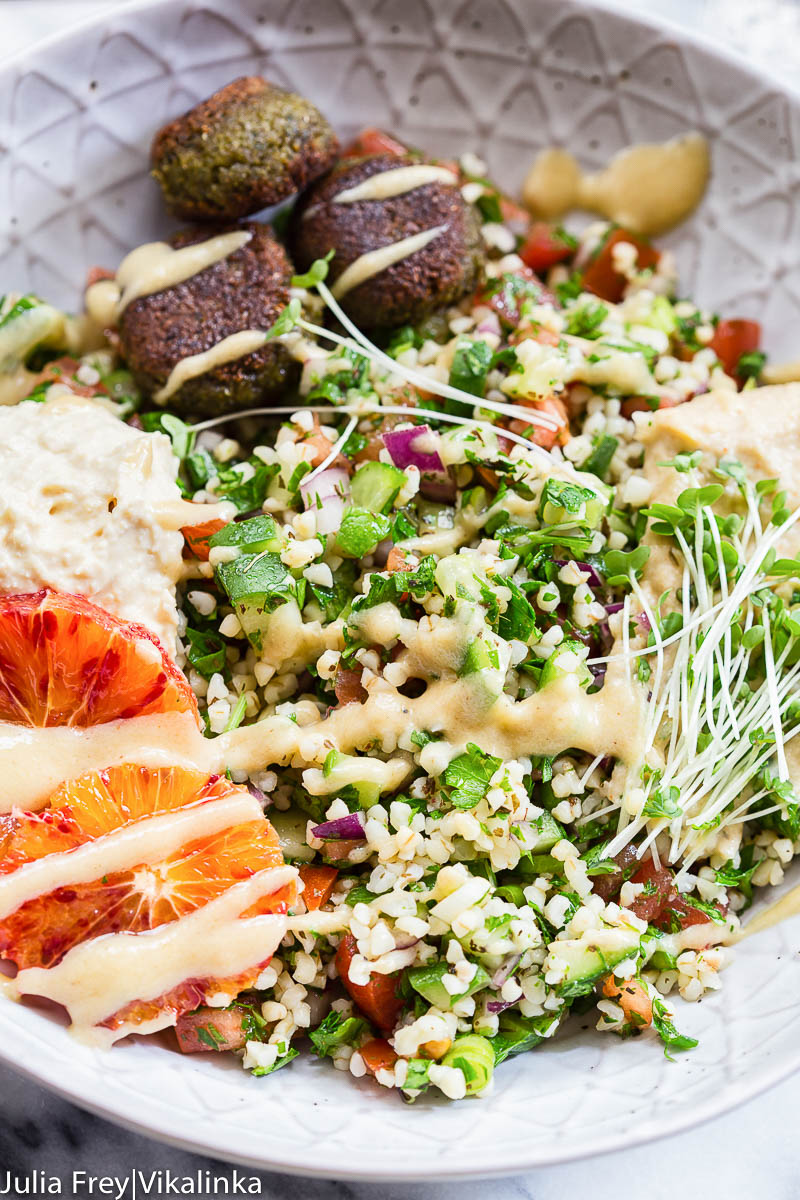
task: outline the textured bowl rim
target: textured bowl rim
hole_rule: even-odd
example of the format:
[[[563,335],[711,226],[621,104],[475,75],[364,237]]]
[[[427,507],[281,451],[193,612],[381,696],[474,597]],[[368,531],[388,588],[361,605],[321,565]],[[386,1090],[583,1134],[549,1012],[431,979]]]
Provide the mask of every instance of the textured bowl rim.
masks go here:
[[[371,1182],[485,1179],[506,1177],[533,1169],[581,1161],[662,1140],[719,1117],[766,1092],[800,1070],[800,1048],[773,1068],[755,1072],[727,1086],[719,1096],[676,1112],[674,1117],[659,1120],[657,1129],[651,1117],[637,1130],[635,1123],[626,1133],[588,1137],[580,1148],[528,1151],[486,1168],[459,1167],[446,1162],[419,1170],[390,1168],[386,1171],[300,1163],[288,1157],[253,1155],[218,1143],[204,1131],[203,1140],[162,1130],[135,1115],[133,1102],[129,1098],[105,1101],[86,1094],[81,1085],[58,1081],[49,1076],[46,1057],[38,1064],[19,1060],[12,1049],[0,1040],[0,1061],[66,1100],[138,1134],[182,1150],[208,1155],[229,1163],[301,1177]],[[715,60],[751,77],[778,94],[800,99],[800,86],[784,78],[777,85],[760,66],[754,66],[737,48],[716,44],[711,37],[670,19],[630,9],[616,0],[559,0],[565,13],[598,12],[612,16],[628,24],[672,37],[677,42],[699,48]],[[7,74],[29,62],[38,62],[54,47],[80,41],[82,33],[101,24],[109,16],[116,18],[137,14],[145,18],[149,10],[167,9],[174,0],[124,0],[111,8],[84,17],[26,47],[0,59],[0,88]],[[225,11],[225,0],[205,0],[197,8]],[[0,995],[0,1010],[14,1003]],[[35,1034],[26,1029],[23,1034],[36,1044]]]

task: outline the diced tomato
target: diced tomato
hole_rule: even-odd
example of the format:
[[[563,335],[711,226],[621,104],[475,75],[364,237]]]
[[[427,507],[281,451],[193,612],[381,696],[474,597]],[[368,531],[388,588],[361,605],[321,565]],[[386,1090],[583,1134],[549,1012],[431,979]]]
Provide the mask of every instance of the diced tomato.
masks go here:
[[[348,669],[340,667],[337,671],[334,686],[336,697],[340,705],[344,705],[355,702],[362,702],[367,698],[367,694],[361,683],[362,669]]]
[[[510,420],[508,427],[511,432],[528,437],[535,444],[549,450],[556,444],[565,444],[569,439],[570,435],[566,405],[560,397],[554,395],[540,400],[525,399],[518,402],[520,406],[550,414],[563,422],[557,428],[541,425],[534,425],[524,419]]]
[[[593,881],[593,891],[607,902],[617,896],[623,883],[629,876],[636,859],[636,847],[629,843],[614,859],[618,866],[618,870],[613,873],[598,876]]]
[[[524,242],[519,251],[520,256],[529,268],[541,276],[553,266],[564,261],[572,255],[574,248],[558,229],[544,222],[534,222],[530,227]]]
[[[198,524],[182,527],[181,531],[188,547],[198,560],[207,561],[209,557],[209,538],[226,524],[223,520],[216,518]]]
[[[652,858],[647,858],[631,877],[631,882],[645,885],[645,889],[628,907],[638,918],[655,924],[662,916],[664,910],[677,895],[672,872],[664,866],[656,867]]]
[[[635,1029],[650,1025],[652,1021],[652,1003],[649,996],[640,983],[633,979],[617,983],[612,973],[604,981],[602,988],[603,995],[618,1004],[622,1010],[628,1023]]]
[[[352,142],[342,151],[341,157],[345,158],[384,154],[394,155],[399,157],[407,154],[408,149],[405,145],[388,133],[375,127],[368,127],[360,132]]]
[[[179,1048],[183,1053],[191,1053],[211,1051],[226,1051],[240,1049],[245,1045],[246,1036],[242,1028],[242,1021],[246,1011],[238,1006],[227,1009],[219,1009],[208,1006],[203,1006],[192,1012],[186,1013],[178,1017],[175,1027]]]
[[[546,287],[535,273],[528,266],[521,266],[500,279],[490,280],[476,295],[475,302],[489,307],[495,312],[506,327],[517,328],[521,320],[521,306],[526,300],[536,304],[559,306],[557,298],[551,290]]]
[[[354,840],[343,839],[339,840],[333,840],[326,842],[322,852],[325,858],[332,861],[340,862],[346,860],[352,851],[363,846],[363,840]]]
[[[412,570],[410,563],[407,561],[405,552],[401,547],[393,546],[388,555],[386,562],[385,569],[388,573],[404,572]]]
[[[375,1038],[368,1041],[360,1047],[359,1052],[369,1073],[375,1076],[380,1069],[391,1069],[397,1060],[398,1055],[385,1039]]]
[[[675,898],[671,903],[669,907],[671,911],[677,915],[680,922],[681,929],[685,929],[695,925],[706,923],[710,920],[708,915],[679,898]]]
[[[96,283],[105,280],[114,279],[116,274],[112,271],[95,265],[88,270],[86,285],[87,289]]]
[[[621,415],[629,420],[634,412],[650,412],[673,407],[679,403],[678,399],[666,396],[633,396],[623,400],[621,404]]]
[[[719,359],[726,373],[737,378],[738,363],[743,354],[759,350],[761,338],[761,325],[757,322],[745,319],[728,319],[719,321],[710,345]]]
[[[504,223],[515,224],[521,225],[526,228],[530,220],[530,216],[529,211],[500,192],[498,198],[501,214]]]
[[[36,384],[53,382],[65,384],[75,395],[90,398],[100,395],[108,396],[108,392],[105,386],[100,382],[93,384],[83,384],[75,379],[75,375],[81,364],[75,359],[69,356],[64,356],[48,363],[38,375],[36,380]]]
[[[308,910],[314,911],[322,907],[330,898],[338,876],[338,871],[335,867],[311,865],[302,865],[297,869],[304,886],[302,896]]]
[[[661,254],[645,239],[624,229],[613,229],[584,270],[582,280],[583,288],[612,303],[618,303],[622,298],[627,282],[626,278],[614,268],[613,248],[620,243],[630,243],[637,248],[637,268],[640,272],[657,266]]]
[[[670,932],[677,916],[681,929],[708,922],[711,918],[704,912],[682,897],[675,886],[673,873],[665,866],[656,867],[652,858],[648,858],[632,876],[632,883],[645,883],[646,889],[628,907],[637,917]]]
[[[351,933],[345,933],[341,939],[336,955],[336,966],[340,979],[353,1000],[369,1020],[385,1033],[390,1033],[396,1024],[403,1007],[403,1000],[398,994],[398,985],[403,972],[395,972],[389,975],[373,974],[369,983],[365,985],[353,983],[349,977],[349,967],[358,950],[356,940]]]

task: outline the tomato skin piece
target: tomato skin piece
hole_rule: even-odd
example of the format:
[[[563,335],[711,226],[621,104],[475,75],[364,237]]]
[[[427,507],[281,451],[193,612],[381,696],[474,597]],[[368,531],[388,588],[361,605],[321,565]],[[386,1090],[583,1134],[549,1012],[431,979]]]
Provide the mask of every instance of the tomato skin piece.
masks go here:
[[[642,893],[628,907],[636,916],[651,923],[661,920],[665,909],[676,895],[672,872],[663,866],[657,868],[651,857],[631,876],[631,882],[645,884],[649,894]]]
[[[719,320],[710,345],[721,362],[725,372],[740,381],[737,373],[738,363],[743,354],[758,351],[761,340],[761,325],[754,320],[738,319]]]
[[[386,1040],[381,1038],[373,1038],[362,1045],[358,1052],[361,1056],[368,1072],[374,1077],[380,1069],[391,1069],[399,1057]]]
[[[583,271],[582,284],[585,291],[591,292],[604,300],[614,303],[621,301],[627,282],[626,278],[613,267],[613,247],[624,242],[633,244],[637,250],[637,270],[641,272],[647,269],[657,267],[661,254],[646,240],[626,230],[618,228],[611,231],[595,255]]]
[[[246,1037],[241,1024],[247,1011],[238,1005],[228,1009],[220,1009],[207,1006],[203,1006],[193,1012],[180,1014],[175,1025],[175,1032],[180,1051],[185,1054],[203,1052],[225,1052],[243,1048],[246,1042]],[[209,1025],[213,1026],[213,1031],[207,1029]],[[205,1029],[205,1037],[200,1036]]]
[[[304,885],[302,897],[309,911],[315,911],[323,906],[329,900],[338,877],[338,870],[334,867],[313,865],[301,865],[297,870]]]
[[[361,683],[362,671],[340,667],[337,671],[334,683],[334,689],[337,700],[340,705],[344,705],[356,702],[361,703],[367,698],[367,694]]]
[[[534,222],[529,228],[524,242],[519,251],[520,256],[527,266],[540,275],[546,272],[553,266],[564,261],[572,256],[574,250],[558,233],[556,228],[544,222]]]
[[[368,127],[361,131],[351,143],[342,151],[341,158],[361,157],[382,154],[387,154],[399,157],[403,156],[408,152],[408,148],[390,134],[376,127]]]
[[[624,399],[621,404],[621,415],[629,420],[634,412],[652,412],[676,406],[680,402],[676,399],[662,396],[658,398],[658,404],[654,407],[651,398],[643,396],[635,396]]]
[[[210,537],[227,523],[219,518],[215,518],[193,525],[183,526],[181,530],[188,548],[199,561],[208,561],[209,555],[209,541]]]
[[[390,975],[373,974],[369,983],[365,985],[353,983],[349,978],[349,966],[357,952],[357,942],[351,933],[345,933],[338,946],[335,960],[338,974],[344,986],[355,1003],[372,1023],[384,1033],[390,1033],[396,1024],[404,1005],[403,999],[397,995],[397,987],[403,972],[395,972]]]

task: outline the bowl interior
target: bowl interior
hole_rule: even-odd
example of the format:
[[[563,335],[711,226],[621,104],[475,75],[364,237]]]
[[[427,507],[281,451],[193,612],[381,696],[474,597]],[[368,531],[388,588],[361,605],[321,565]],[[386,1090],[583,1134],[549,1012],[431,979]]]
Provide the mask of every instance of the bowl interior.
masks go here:
[[[132,246],[170,229],[147,171],[148,141],[158,125],[237,75],[255,72],[312,97],[344,136],[367,124],[379,125],[435,152],[477,151],[493,175],[513,194],[538,148],[563,143],[595,168],[631,141],[663,139],[695,127],[712,139],[713,184],[691,222],[666,240],[678,254],[683,293],[726,313],[761,319],[767,347],[778,356],[796,357],[795,333],[800,317],[800,241],[798,223],[800,104],[736,62],[674,33],[570,0],[379,0],[366,6],[358,0],[219,0],[215,3],[163,2],[120,7],[99,21],[1,68],[0,81],[0,179],[8,202],[0,216],[0,260],[4,289],[32,288],[59,304],[77,308],[88,266],[114,266]],[[108,1057],[77,1045],[50,1016],[0,1001],[0,1055],[89,1107],[161,1136],[245,1162],[324,1176],[411,1177],[505,1172],[630,1144],[685,1126],[743,1099],[800,1064],[800,1010],[791,1005],[800,984],[800,921],[743,944],[719,994],[678,1014],[679,1027],[700,1038],[699,1049],[671,1064],[654,1044],[623,1043],[574,1026],[567,1036],[503,1067],[490,1097],[453,1108],[423,1100],[411,1107],[314,1061],[298,1061],[274,1079],[252,1080],[231,1063],[178,1057],[155,1043],[131,1040]]]

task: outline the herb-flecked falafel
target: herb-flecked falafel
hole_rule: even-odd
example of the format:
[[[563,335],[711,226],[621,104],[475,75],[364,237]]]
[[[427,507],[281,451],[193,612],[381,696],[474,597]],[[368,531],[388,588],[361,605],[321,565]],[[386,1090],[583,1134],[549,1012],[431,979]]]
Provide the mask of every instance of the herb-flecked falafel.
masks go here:
[[[441,226],[441,232],[421,248],[376,273],[347,292],[341,300],[343,308],[363,328],[389,327],[421,321],[437,308],[451,304],[476,287],[481,277],[484,258],[480,234],[480,223],[472,207],[463,198],[455,176],[452,184],[439,179],[386,198],[337,202],[336,197],[381,172],[420,165],[418,158],[385,154],[343,161],[305,193],[296,210],[291,223],[291,246],[300,270],[334,250],[328,274],[334,285],[348,267],[365,254]]]
[[[121,349],[139,387],[149,397],[165,385],[173,368],[183,359],[203,352],[234,333],[247,329],[268,330],[288,302],[292,267],[284,250],[267,225],[251,221],[241,227],[252,233],[250,241],[233,253],[177,285],[132,301],[122,314],[119,326]],[[292,381],[297,369],[284,345],[273,339],[255,351],[186,381],[170,398],[169,407],[189,415],[212,416],[253,406],[278,396]],[[176,234],[170,242],[176,248],[205,240],[219,232],[218,228],[199,227]]]
[[[183,220],[232,221],[288,198],[321,175],[335,161],[339,142],[325,118],[310,101],[276,86],[259,77],[251,76],[237,79],[158,131],[154,138],[151,151],[152,174],[160,184],[169,213]]]

